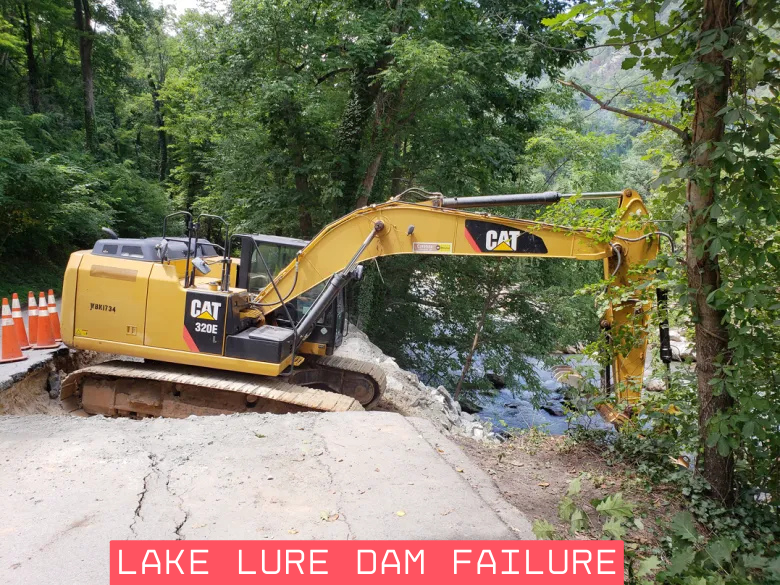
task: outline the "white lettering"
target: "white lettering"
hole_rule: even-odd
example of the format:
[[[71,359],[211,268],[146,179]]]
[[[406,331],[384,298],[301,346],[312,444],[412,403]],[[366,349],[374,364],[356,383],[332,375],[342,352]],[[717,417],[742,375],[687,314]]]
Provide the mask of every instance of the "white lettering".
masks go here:
[[[526,549],[526,574],[543,574],[543,571],[534,571],[530,569],[530,551]]]
[[[158,575],[160,574],[161,568],[159,557],[154,549],[149,549],[151,550],[147,550],[143,560],[142,567],[142,574],[146,574],[145,573],[147,567],[152,568],[156,566]],[[156,561],[156,564],[151,564],[147,565],[147,559],[151,553],[153,555]]]
[[[327,570],[323,571],[319,571],[315,570],[314,565],[317,564],[324,564],[327,562],[324,560],[315,560],[314,555],[316,553],[326,553],[327,555],[328,550],[310,550],[310,574],[328,574]]]
[[[388,549],[385,554],[382,561],[382,573],[384,576],[386,568],[390,568],[395,567],[398,575],[402,574],[401,573],[401,565],[396,553],[393,549]],[[387,559],[391,553],[394,559],[395,559],[395,563],[386,563]]]
[[[557,571],[553,569],[553,551],[549,549],[549,569],[551,574],[565,574],[568,569],[568,551],[564,549],[564,567],[562,571]]]
[[[301,550],[286,550],[286,574],[290,575],[290,565],[292,564],[297,565],[299,571],[302,576],[304,573],[301,566],[304,560],[305,556],[304,552]],[[291,553],[296,553],[300,554],[300,559],[296,561],[290,558]]]
[[[513,571],[512,566],[512,556],[515,552],[519,554],[520,550],[504,549],[500,552],[508,553],[509,559],[509,571],[502,571],[502,574],[520,574],[519,571]]]
[[[602,571],[602,564],[614,564],[614,561],[610,560],[601,560],[602,553],[614,553],[617,551],[613,550],[598,550],[597,557],[598,569],[597,574],[615,574],[615,571]]]
[[[498,232],[494,230],[490,230],[486,232],[486,250],[493,250],[498,244]]]
[[[492,569],[492,574],[496,574],[496,567],[495,560],[490,549],[484,549],[481,554],[478,561],[478,574],[481,574],[481,568],[485,567],[488,568],[488,567]],[[490,558],[490,563],[483,564],[482,560],[486,553]]]
[[[256,571],[253,570],[249,571],[244,571],[242,567],[242,550],[240,549],[239,548],[238,561],[239,574],[256,574]]]
[[[166,574],[170,574],[170,564],[175,564],[179,571],[183,575],[184,573],[179,564],[179,560],[181,557],[184,551],[180,549],[178,556],[174,560],[170,560],[170,551],[166,549]]]
[[[201,309],[202,305],[201,301],[197,299],[193,299],[191,303],[191,316],[197,318],[201,313]]]
[[[358,574],[374,574],[376,570],[376,553],[372,550],[358,550]],[[370,553],[372,557],[372,568],[370,571],[366,571],[362,570],[362,553]]]
[[[408,549],[406,552],[406,574],[408,574],[409,566],[410,562],[418,562],[419,559],[420,567],[420,575],[424,575],[424,550],[420,550],[416,556],[412,556],[411,552]]]
[[[471,562],[468,560],[458,560],[458,553],[470,553],[473,551],[464,549],[460,550],[455,549],[454,552],[454,574],[457,575],[457,564],[468,564]]]
[[[263,574],[276,574],[280,573],[281,567],[281,554],[280,550],[277,550],[277,567],[275,571],[270,571],[266,570],[265,561],[265,555],[267,551],[263,550],[261,560],[261,569]]]
[[[496,249],[499,245],[504,244],[510,247],[513,251],[517,250],[518,241],[522,232],[517,230],[504,230],[500,231],[494,230],[488,230],[486,233],[486,243],[485,247],[489,251]]]
[[[586,572],[590,575],[591,573],[588,564],[591,562],[592,556],[591,552],[588,550],[573,550],[573,574],[576,575],[576,566],[578,563],[583,564]],[[587,560],[578,560],[577,557],[578,553],[587,553]]]
[[[207,554],[209,550],[197,550],[193,549],[191,552],[191,557],[190,574],[194,575],[195,574],[208,574],[208,571],[195,571],[195,564],[204,564],[208,561],[204,560],[195,560],[195,553],[203,553]]]
[[[119,553],[119,574],[136,574],[136,572],[134,571],[124,571],[122,567],[122,551],[120,548]]]

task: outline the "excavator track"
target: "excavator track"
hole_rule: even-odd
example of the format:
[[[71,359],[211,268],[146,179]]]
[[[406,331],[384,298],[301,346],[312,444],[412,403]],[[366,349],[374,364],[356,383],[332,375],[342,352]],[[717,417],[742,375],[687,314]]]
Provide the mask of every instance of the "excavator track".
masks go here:
[[[191,415],[212,415],[242,412],[283,413],[306,411],[342,412],[363,410],[360,402],[347,395],[299,385],[283,378],[271,378],[254,375],[150,361],[143,362],[111,361],[72,372],[62,383],[61,397],[64,409],[69,412],[82,410],[88,414],[99,414],[110,416],[186,418]]]
[[[354,399],[360,403],[366,411],[375,408],[382,396],[386,387],[386,376],[384,371],[379,365],[354,359],[334,356],[309,357],[302,367],[298,368],[287,379],[291,382],[307,386],[322,387]]]

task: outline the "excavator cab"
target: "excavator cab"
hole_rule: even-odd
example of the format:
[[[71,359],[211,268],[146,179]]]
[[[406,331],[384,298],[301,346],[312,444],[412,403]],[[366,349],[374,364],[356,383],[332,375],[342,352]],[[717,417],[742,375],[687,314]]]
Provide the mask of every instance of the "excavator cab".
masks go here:
[[[258,293],[271,283],[269,271],[274,278],[294,260],[296,256],[309,242],[301,239],[268,235],[241,235],[240,263],[237,274],[236,283],[239,288],[243,288],[254,294]],[[341,290],[335,300],[323,313],[302,349],[306,353],[313,353],[317,355],[332,355],[334,348],[341,346],[346,326],[346,291]],[[286,307],[278,308],[265,317],[268,322],[280,327],[293,328],[290,318],[297,324],[302,320],[326,285],[321,283],[286,303]],[[284,299],[287,291],[279,290]]]

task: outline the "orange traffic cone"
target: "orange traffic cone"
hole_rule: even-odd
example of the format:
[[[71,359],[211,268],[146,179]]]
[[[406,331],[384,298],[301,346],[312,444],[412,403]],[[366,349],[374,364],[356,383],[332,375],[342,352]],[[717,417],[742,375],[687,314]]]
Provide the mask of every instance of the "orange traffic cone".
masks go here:
[[[28,359],[22,353],[16,334],[16,329],[9,304],[7,298],[2,298],[2,318],[1,322],[2,330],[2,347],[0,357],[0,363],[3,363]]]
[[[46,297],[42,291],[39,295],[38,310],[36,349],[56,348],[60,345],[55,341],[50,323]]]
[[[60,324],[53,289],[48,289],[48,310],[51,328],[55,341],[62,341],[61,334]]]
[[[28,319],[29,341],[32,346],[36,346],[37,334],[37,317],[38,313],[36,300],[33,291],[28,291]]]
[[[28,340],[23,317],[19,300],[17,293],[13,293],[12,298],[12,314],[17,336],[17,340],[22,350],[29,349],[31,346]]]

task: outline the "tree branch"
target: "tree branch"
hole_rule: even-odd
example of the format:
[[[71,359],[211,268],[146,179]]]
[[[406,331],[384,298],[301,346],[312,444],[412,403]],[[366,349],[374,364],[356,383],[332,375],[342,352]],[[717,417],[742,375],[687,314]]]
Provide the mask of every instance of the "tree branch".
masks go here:
[[[646,38],[639,39],[632,41],[600,44],[581,48],[574,48],[556,47],[545,43],[527,33],[521,29],[517,31],[532,42],[550,50],[562,52],[576,53],[603,48],[619,48],[639,44],[651,42],[659,39],[675,31],[684,25],[686,21],[682,21],[668,30],[655,36]]]
[[[318,85],[322,83],[328,79],[340,73],[351,71],[351,67],[342,67],[331,71],[317,78],[316,85]]]
[[[684,142],[690,142],[690,136],[686,131],[670,123],[663,120],[627,110],[611,106],[609,102],[605,102],[583,87],[573,81],[557,80],[561,84],[572,88],[583,94],[595,103],[602,109],[623,115],[624,116],[657,125],[672,131],[680,137]]]

